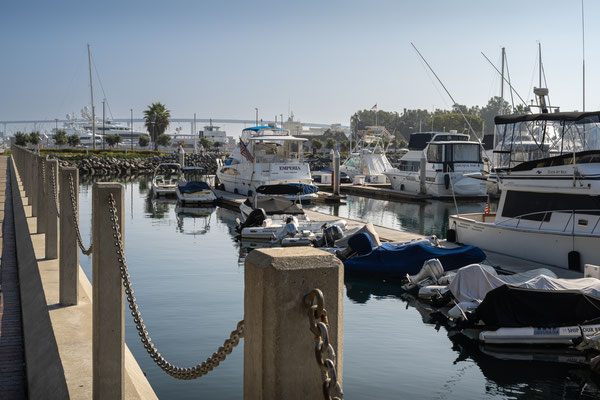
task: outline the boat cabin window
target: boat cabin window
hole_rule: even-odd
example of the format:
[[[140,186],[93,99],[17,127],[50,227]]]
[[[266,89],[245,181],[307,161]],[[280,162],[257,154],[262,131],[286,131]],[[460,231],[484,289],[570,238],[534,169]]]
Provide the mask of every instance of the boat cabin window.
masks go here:
[[[298,162],[298,154],[292,152],[292,145],[293,141],[277,141],[273,140],[265,141],[253,141],[253,154],[256,162],[261,163],[283,163],[291,161]]]
[[[441,163],[444,161],[443,158],[444,145],[436,144],[431,144],[428,146],[427,153],[427,161],[431,163]]]
[[[451,161],[456,162],[481,163],[481,153],[479,144],[452,144],[452,156]]]
[[[361,160],[359,156],[352,156],[343,164],[345,165],[352,168],[360,168],[361,166]]]
[[[520,217],[523,219],[537,221],[549,221],[551,213],[546,211],[558,211],[569,212],[573,210],[585,211],[584,214],[600,215],[600,197],[596,196],[553,193],[544,193],[511,191],[507,191],[504,206],[502,212],[502,217],[509,217],[507,218]]]

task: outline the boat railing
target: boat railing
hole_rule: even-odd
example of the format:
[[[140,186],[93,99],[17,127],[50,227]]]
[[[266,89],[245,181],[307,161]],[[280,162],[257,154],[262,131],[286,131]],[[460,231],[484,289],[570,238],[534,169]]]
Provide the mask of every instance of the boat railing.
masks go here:
[[[496,224],[501,225],[513,220],[517,221],[515,228],[518,228],[523,219],[528,220],[528,217],[539,215],[541,214],[540,223],[537,229],[541,230],[548,217],[553,213],[559,213],[570,214],[569,218],[566,223],[562,231],[566,233],[570,226],[572,232],[575,232],[575,214],[596,213],[598,216],[593,228],[589,233],[593,234],[600,225],[600,209],[559,209],[557,210],[552,210],[540,211],[518,215],[519,216],[510,217],[500,221],[496,221]]]

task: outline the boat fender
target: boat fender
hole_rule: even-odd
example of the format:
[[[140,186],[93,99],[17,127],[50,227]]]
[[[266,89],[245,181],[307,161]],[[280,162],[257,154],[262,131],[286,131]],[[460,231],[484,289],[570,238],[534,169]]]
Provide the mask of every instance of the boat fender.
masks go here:
[[[446,190],[448,190],[450,186],[450,176],[449,174],[445,174],[444,177],[444,183]]]
[[[456,230],[454,229],[448,229],[446,233],[446,240],[451,243],[456,243],[457,239]]]
[[[580,254],[578,251],[573,250],[568,253],[568,267],[570,270],[581,271],[581,267]]]

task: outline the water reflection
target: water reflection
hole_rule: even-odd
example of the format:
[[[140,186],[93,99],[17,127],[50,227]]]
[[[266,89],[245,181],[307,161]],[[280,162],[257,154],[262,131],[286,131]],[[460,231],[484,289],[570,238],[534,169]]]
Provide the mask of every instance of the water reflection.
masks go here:
[[[178,204],[175,209],[175,213],[177,221],[178,232],[188,235],[203,235],[209,232],[212,215],[216,210],[215,206],[194,207],[186,206],[184,207]],[[184,229],[184,224],[187,219],[187,229]]]

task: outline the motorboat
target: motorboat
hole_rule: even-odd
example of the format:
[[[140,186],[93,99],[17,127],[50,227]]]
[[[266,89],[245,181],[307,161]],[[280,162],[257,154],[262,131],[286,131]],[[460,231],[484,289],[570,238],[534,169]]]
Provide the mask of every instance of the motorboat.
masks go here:
[[[152,194],[157,197],[163,195],[175,195],[180,178],[181,165],[177,163],[160,163],[155,169],[151,185]]]
[[[272,124],[265,126],[259,126],[243,129],[238,146],[234,150],[224,165],[217,170],[217,176],[225,191],[246,195],[251,195],[255,193],[257,188],[264,185],[293,184],[299,185],[303,190],[299,200],[306,201],[317,198],[318,189],[312,182],[309,166],[303,159],[302,144],[306,139],[292,136],[288,130],[282,129]]]
[[[400,166],[386,170],[385,174],[388,178],[394,190],[411,194],[426,194],[437,198],[460,197],[481,197],[486,196],[486,184],[484,180],[476,179],[476,176],[482,176],[483,162],[480,143],[469,139],[469,135],[452,131],[448,132],[420,132],[411,134],[409,144],[409,150],[400,160]]]
[[[506,125],[506,131],[518,130],[523,135],[528,134],[541,147],[556,155],[521,163],[513,167],[496,170],[501,193],[496,213],[480,213],[458,214],[449,216],[450,238],[461,243],[474,245],[486,250],[521,258],[548,265],[581,271],[584,264],[600,264],[600,153],[600,112],[568,112],[497,116],[495,120],[496,125]],[[532,129],[540,125],[543,129]]]
[[[206,173],[205,169],[201,167],[190,167],[181,167],[182,177],[176,188],[176,194],[179,201],[183,207],[187,204],[214,204],[217,198],[212,189],[205,179]]]
[[[373,183],[387,183],[387,179],[384,171],[394,169],[386,156],[386,148],[384,140],[394,138],[385,129],[377,130],[378,127],[367,127],[366,133],[361,137],[347,159],[340,167],[340,171],[346,174],[354,182],[358,182],[364,179],[364,182]]]

